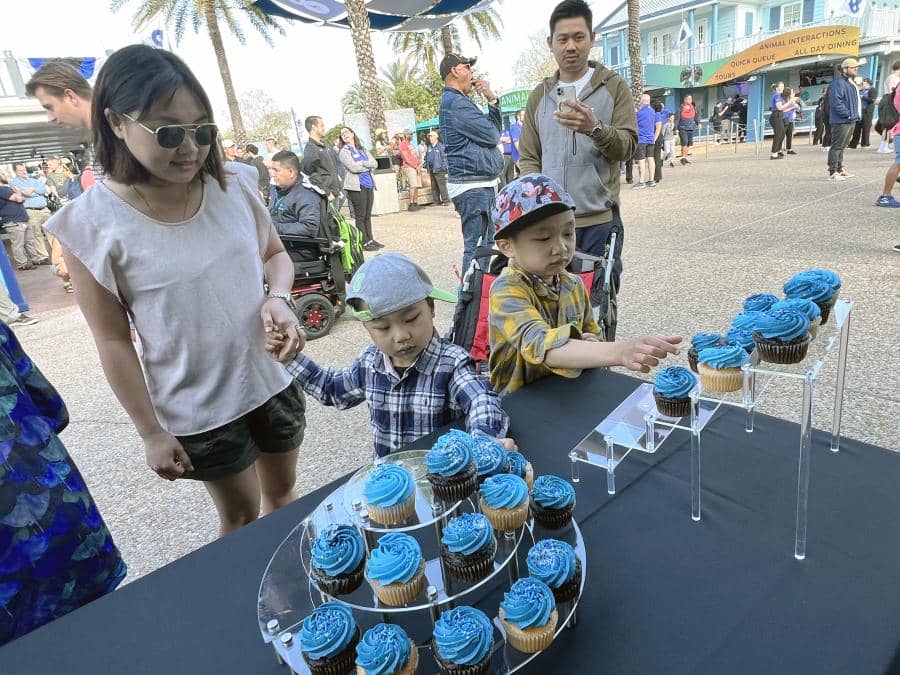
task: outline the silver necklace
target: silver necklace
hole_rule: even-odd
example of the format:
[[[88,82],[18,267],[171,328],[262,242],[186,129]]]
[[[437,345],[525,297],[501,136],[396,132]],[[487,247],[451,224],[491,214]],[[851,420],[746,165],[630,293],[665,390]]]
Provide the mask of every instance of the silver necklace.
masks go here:
[[[166,222],[153,207],[142,193],[138,189],[136,185],[130,183],[130,186],[138,197],[140,198],[154,217],[159,221]],[[187,197],[181,221],[187,220],[187,212],[191,202],[193,180],[188,186]]]

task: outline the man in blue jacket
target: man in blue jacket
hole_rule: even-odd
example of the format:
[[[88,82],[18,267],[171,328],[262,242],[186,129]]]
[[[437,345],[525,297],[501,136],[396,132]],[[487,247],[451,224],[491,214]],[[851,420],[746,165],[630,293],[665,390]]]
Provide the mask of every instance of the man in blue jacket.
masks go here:
[[[829,121],[831,132],[831,146],[828,153],[828,164],[829,180],[842,181],[853,176],[843,168],[843,154],[851,138],[855,124],[861,119],[861,105],[859,92],[853,81],[857,74],[858,64],[857,59],[847,58],[841,64],[842,75],[834,79],[829,88]]]
[[[445,146],[448,160],[448,194],[461,218],[464,247],[462,274],[468,269],[473,253],[493,205],[498,178],[503,166],[503,156],[498,147],[502,122],[498,99],[486,81],[474,79],[471,67],[477,60],[450,53],[442,59],[439,70],[445,85],[439,111],[440,133]],[[488,101],[488,112],[486,116],[468,96],[474,89]],[[493,241],[493,227],[487,227],[483,244],[490,245]]]

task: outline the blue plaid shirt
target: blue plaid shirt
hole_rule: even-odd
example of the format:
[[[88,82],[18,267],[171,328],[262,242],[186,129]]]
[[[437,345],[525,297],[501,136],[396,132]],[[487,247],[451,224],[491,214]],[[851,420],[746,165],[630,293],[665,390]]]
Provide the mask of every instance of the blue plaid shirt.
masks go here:
[[[387,356],[374,345],[367,347],[349,367],[341,369],[322,368],[302,353],[286,367],[305,392],[323,404],[345,409],[353,407],[364,401],[368,404],[376,454],[382,457],[464,416],[468,432],[499,438],[505,437],[508,430],[508,417],[501,407],[499,397],[491,388],[487,380],[476,374],[473,360],[464,349],[435,335],[414,364],[398,375]]]

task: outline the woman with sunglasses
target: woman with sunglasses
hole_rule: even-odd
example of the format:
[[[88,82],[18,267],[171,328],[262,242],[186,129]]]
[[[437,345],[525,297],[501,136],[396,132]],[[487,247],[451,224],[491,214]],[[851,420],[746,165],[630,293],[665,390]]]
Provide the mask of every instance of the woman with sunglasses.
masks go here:
[[[340,150],[338,157],[346,172],[343,181],[343,186],[349,200],[352,205],[357,227],[363,234],[363,248],[367,251],[375,251],[385,247],[374,239],[371,220],[374,201],[374,181],[371,170],[377,167],[377,162],[369,156],[361,146],[355,132],[348,127],[342,127],[339,138]]]
[[[221,535],[293,500],[297,457],[305,426],[305,399],[284,369],[265,353],[265,332],[286,331],[294,350],[305,341],[291,308],[292,264],[255,189],[223,167],[211,105],[199,82],[181,59],[168,52],[134,44],[111,55],[99,75],[93,98],[92,124],[95,153],[107,179],[65,207],[47,225],[61,243],[83,314],[92,332],[108,382],[142,438],[148,465],[165,479],[190,478],[202,480],[218,510]],[[128,318],[132,319],[143,348],[140,360],[129,337]]]

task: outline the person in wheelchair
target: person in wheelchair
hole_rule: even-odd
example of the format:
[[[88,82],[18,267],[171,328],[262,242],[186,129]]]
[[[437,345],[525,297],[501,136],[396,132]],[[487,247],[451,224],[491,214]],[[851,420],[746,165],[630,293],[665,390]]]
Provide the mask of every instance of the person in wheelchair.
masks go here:
[[[278,234],[312,238],[319,237],[322,220],[325,196],[309,180],[300,170],[300,161],[296,154],[290,151],[278,151],[272,158],[275,186],[270,196],[269,209]]]

